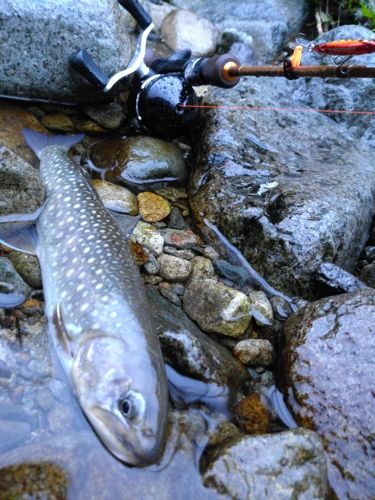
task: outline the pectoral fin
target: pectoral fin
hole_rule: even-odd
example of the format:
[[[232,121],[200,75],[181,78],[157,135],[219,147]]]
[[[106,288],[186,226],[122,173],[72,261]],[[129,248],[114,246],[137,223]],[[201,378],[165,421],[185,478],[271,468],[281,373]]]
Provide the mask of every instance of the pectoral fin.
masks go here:
[[[0,242],[10,248],[19,251],[33,255],[37,254],[38,237],[35,225],[44,207],[44,204],[34,212],[29,214],[9,214],[0,216]]]

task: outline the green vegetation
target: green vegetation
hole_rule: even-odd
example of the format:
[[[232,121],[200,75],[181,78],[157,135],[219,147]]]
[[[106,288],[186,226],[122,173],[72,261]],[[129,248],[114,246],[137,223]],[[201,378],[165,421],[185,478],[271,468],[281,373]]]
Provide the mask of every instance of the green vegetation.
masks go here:
[[[371,29],[375,29],[375,4],[374,0],[314,0],[315,16],[317,24],[317,28],[319,32],[327,31],[332,28],[342,24],[355,23],[359,22]]]

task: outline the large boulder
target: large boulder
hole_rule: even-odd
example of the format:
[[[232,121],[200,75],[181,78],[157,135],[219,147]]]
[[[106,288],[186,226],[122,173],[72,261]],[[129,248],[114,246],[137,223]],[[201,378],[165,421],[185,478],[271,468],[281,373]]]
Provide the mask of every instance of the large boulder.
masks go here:
[[[249,78],[232,90],[212,90],[205,99],[205,104],[230,105],[237,109],[211,109],[207,111],[199,143],[194,149],[193,163],[194,170],[190,184],[190,199],[193,212],[198,221],[202,221],[202,215],[215,224],[239,248],[254,267],[276,288],[308,298],[313,295],[311,279],[314,272],[322,262],[332,262],[349,271],[353,270],[357,258],[365,242],[373,213],[375,189],[375,166],[372,153],[352,137],[345,128],[328,117],[306,108],[306,112],[268,109],[301,107],[290,97],[295,83],[279,79]],[[251,107],[266,108],[257,111]]]
[[[129,25],[129,17],[119,5],[118,0],[96,0],[94,7],[91,0],[34,0],[26,2],[22,0],[1,0],[0,5],[0,43],[1,53],[7,57],[1,57],[0,72],[0,94],[69,100],[81,99],[85,100],[95,95],[86,81],[72,70],[69,65],[69,56],[81,49],[86,49],[107,75],[125,68],[130,58],[130,44],[128,35]]]
[[[375,497],[374,446],[375,408],[374,388],[375,382],[375,291],[360,291],[355,293],[328,298],[312,303],[288,320],[285,326],[284,373],[285,390],[288,404],[300,424],[316,431],[321,435],[330,463],[329,472],[330,482],[336,493],[338,498],[354,498],[369,499]]]

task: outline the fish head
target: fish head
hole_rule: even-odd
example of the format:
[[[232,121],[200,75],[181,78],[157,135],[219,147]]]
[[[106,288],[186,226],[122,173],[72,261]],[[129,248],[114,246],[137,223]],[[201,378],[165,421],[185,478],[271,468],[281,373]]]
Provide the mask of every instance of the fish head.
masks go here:
[[[138,466],[146,465],[157,461],[163,444],[167,417],[167,394],[164,369],[159,373],[160,367],[138,358],[136,353],[129,353],[129,346],[123,341],[115,337],[95,335],[81,344],[75,357],[72,369],[73,382],[83,411],[101,440],[111,453],[126,464]]]

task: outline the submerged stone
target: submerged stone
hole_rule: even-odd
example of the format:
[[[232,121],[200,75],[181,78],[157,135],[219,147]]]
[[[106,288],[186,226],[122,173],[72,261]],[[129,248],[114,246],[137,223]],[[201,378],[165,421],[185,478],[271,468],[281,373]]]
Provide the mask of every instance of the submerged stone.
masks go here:
[[[375,351],[375,291],[360,291],[358,292],[320,300],[310,304],[289,319],[285,325],[284,376],[286,399],[296,418],[301,425],[315,430],[321,435],[327,455],[331,463],[329,470],[330,482],[339,498],[374,498],[375,494],[374,450],[373,431],[375,427],[375,399],[374,395],[375,373],[374,365]]]
[[[162,220],[166,218],[170,213],[170,207],[168,201],[163,198],[162,197],[151,192],[144,192],[137,195],[139,210],[143,220],[146,222],[157,222]]]
[[[38,259],[36,256],[23,253],[23,252],[13,251],[6,257],[11,261],[13,265],[16,270],[21,276],[31,287],[36,288],[42,288],[42,282],[41,271]]]
[[[136,196],[128,189],[124,187],[98,179],[94,179],[92,183],[104,205],[111,210],[122,213],[132,215],[137,215],[138,211],[138,205]]]
[[[17,273],[12,264],[6,257],[0,257],[0,301],[9,306],[14,303],[16,305],[21,304],[29,295],[31,291],[30,287],[24,282],[21,276]]]

